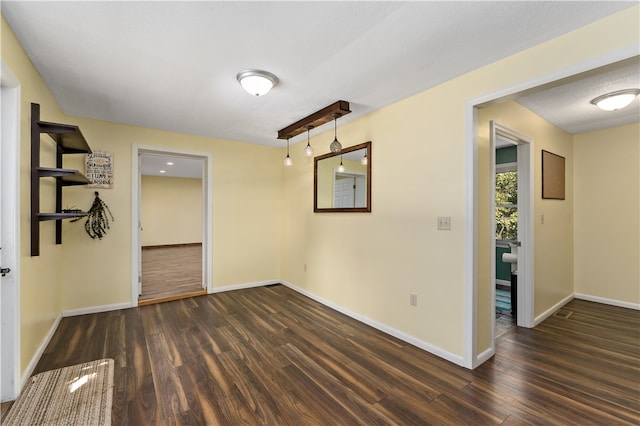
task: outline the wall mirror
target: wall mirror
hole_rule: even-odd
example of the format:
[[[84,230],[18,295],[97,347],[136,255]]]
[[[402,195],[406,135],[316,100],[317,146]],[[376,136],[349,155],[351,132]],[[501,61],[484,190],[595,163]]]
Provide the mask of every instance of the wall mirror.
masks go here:
[[[314,212],[371,212],[371,141],[343,149],[337,153],[331,153],[315,157],[314,172]]]

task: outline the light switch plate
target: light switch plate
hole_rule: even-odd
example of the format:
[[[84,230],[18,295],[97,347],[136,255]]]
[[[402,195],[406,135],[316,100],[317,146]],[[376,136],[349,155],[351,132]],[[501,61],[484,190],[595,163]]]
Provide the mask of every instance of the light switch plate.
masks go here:
[[[451,217],[449,216],[439,216],[437,219],[437,229],[440,230],[451,230]]]

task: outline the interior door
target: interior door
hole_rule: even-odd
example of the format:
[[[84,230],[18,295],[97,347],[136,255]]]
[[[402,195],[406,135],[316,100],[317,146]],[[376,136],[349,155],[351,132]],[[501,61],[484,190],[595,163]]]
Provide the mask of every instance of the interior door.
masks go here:
[[[19,151],[20,93],[19,82],[3,61],[0,82],[2,103],[1,108],[0,171],[0,266],[2,270],[0,274],[0,305],[1,319],[0,342],[0,398],[3,402],[15,399],[19,391],[19,345],[20,341],[19,330],[19,282],[19,264],[18,260],[19,246],[18,224],[20,212],[18,199],[19,171]]]
[[[349,177],[336,175],[334,195],[334,208],[347,208],[354,207],[355,191],[355,180],[353,177]]]
[[[138,275],[138,296],[142,295],[142,236],[141,234],[143,229],[142,224],[142,217],[141,192],[142,188],[141,183],[141,157],[138,153],[138,177],[137,175],[138,195],[137,199],[138,207],[138,223],[137,230],[138,236],[137,240],[139,243],[137,249]]]

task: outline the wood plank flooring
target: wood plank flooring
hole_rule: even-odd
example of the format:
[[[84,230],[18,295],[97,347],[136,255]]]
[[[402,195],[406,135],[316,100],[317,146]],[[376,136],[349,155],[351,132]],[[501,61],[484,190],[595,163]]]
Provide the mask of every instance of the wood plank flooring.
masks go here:
[[[142,294],[139,298],[139,305],[175,300],[191,296],[206,294],[202,286],[202,244],[191,244],[187,245],[142,248]]]
[[[204,425],[337,425],[420,424],[482,425],[559,424],[639,425],[640,421],[640,312],[575,300],[535,329],[517,329],[498,340],[498,354],[474,371],[468,371],[329,309],[281,285],[277,285],[209,295],[126,310],[63,318],[34,373],[105,357],[115,359],[115,384],[112,417],[114,425],[181,424]]]

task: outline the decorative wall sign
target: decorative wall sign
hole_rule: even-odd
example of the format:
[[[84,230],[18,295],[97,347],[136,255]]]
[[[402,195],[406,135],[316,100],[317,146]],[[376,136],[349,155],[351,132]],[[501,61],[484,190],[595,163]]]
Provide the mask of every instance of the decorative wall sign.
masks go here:
[[[554,199],[565,200],[565,158],[542,149],[542,199]]]
[[[86,187],[93,188],[113,188],[113,174],[112,153],[106,152],[94,152],[86,155],[86,172],[85,174],[91,183]]]

